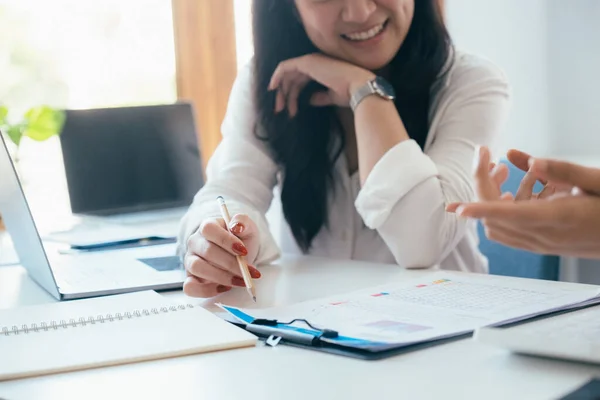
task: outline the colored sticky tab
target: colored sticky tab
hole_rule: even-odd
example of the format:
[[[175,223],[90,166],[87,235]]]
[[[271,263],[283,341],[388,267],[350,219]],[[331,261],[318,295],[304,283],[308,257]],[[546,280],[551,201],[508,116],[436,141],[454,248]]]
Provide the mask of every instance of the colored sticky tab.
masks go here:
[[[241,321],[247,323],[253,323],[251,322],[255,320],[255,318],[248,314],[234,307],[226,306],[227,305],[218,304],[219,306]]]
[[[382,292],[378,293],[372,295],[370,296],[374,297],[388,296],[390,294],[387,292]]]

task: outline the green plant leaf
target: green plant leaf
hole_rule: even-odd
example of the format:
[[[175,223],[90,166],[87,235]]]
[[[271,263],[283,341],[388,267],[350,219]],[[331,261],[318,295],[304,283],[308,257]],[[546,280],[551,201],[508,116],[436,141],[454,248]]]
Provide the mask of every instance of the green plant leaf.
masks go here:
[[[8,114],[8,108],[5,106],[0,105],[0,125],[4,125],[6,122],[6,118]]]
[[[5,132],[12,142],[18,147],[20,144],[21,140],[23,136],[23,126],[21,125],[12,125],[14,126],[9,126],[6,132]]]
[[[31,108],[25,115],[26,128],[23,135],[37,141],[43,141],[48,139],[54,135],[60,134],[65,120],[65,116],[64,112],[45,106]]]

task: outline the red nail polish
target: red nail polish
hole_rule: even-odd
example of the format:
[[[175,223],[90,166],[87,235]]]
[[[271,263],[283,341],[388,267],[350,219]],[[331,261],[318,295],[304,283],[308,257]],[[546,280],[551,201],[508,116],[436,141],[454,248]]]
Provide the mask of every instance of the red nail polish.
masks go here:
[[[238,222],[231,227],[231,232],[236,235],[238,235],[242,234],[245,229],[245,226],[241,223]]]
[[[232,247],[234,251],[235,252],[240,255],[245,256],[248,254],[248,251],[244,245],[239,243],[234,243]]]
[[[262,275],[259,270],[258,271],[255,267],[249,266],[249,268],[250,274],[252,278],[257,279],[261,277]]]
[[[244,278],[238,277],[237,276],[232,278],[232,285],[234,286],[245,287],[245,283],[243,279]]]
[[[219,285],[217,288],[217,292],[219,293],[223,293],[228,291],[232,289],[231,287],[222,285]]]

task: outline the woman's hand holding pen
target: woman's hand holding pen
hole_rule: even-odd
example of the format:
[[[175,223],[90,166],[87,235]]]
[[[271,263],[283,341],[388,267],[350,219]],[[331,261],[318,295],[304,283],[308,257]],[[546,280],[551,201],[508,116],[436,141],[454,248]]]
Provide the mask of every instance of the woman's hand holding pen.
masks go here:
[[[208,298],[229,291],[233,286],[246,287],[235,256],[244,256],[249,264],[253,264],[258,254],[259,244],[258,229],[255,223],[246,215],[238,214],[233,217],[228,228],[222,218],[207,219],[202,223],[197,231],[189,238],[184,263],[188,277],[184,284],[183,290],[188,296]],[[249,266],[250,275],[255,279],[260,278],[261,274],[256,268]]]

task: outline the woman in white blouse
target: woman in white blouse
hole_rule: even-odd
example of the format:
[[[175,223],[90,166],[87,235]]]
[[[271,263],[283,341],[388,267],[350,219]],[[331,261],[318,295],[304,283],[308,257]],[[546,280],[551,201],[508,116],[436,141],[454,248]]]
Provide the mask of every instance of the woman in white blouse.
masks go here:
[[[487,272],[487,259],[479,253],[476,226],[444,211],[447,204],[474,200],[473,159],[477,145],[493,145],[507,116],[509,89],[503,73],[489,62],[454,50],[443,21],[439,0],[253,0],[254,58],[250,66],[241,71],[234,85],[222,129],[223,138],[207,168],[207,182],[196,197],[181,225],[178,250],[188,274],[183,290],[190,296],[210,297],[244,284],[234,255],[244,255],[252,266],[274,261],[282,252],[398,264],[410,268],[439,267],[453,270]],[[274,189],[278,189],[285,226],[279,247],[264,217],[272,202]],[[233,217],[228,228],[220,217],[216,196],[224,196]],[[260,278],[260,272],[251,266],[252,277]]]

